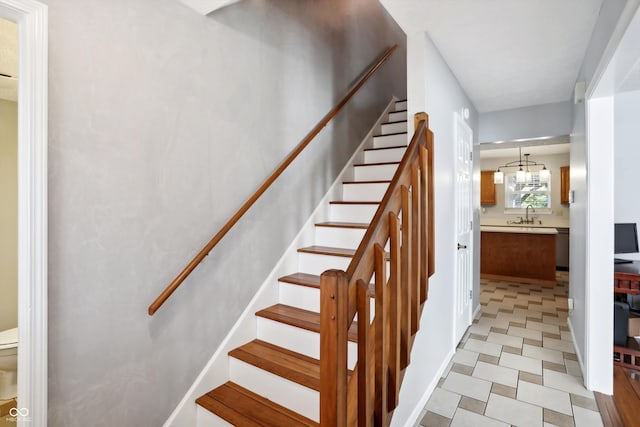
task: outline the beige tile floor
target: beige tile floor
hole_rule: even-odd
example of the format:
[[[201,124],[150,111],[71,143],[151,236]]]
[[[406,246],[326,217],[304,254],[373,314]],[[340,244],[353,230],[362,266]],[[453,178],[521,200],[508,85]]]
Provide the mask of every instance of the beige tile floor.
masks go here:
[[[558,272],[558,286],[552,288],[508,282],[482,280],[481,285],[481,312],[465,334],[452,360],[427,404],[416,426],[441,427],[521,426],[526,427],[571,426],[580,427],[603,426],[592,391],[585,389],[567,321],[568,272]]]

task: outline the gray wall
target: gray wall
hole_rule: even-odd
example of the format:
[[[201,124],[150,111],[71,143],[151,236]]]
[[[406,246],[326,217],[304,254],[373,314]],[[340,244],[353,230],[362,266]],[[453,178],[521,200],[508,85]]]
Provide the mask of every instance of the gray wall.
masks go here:
[[[18,198],[17,191],[18,187],[17,164],[18,158],[17,147],[17,124],[18,118],[16,102],[0,99],[0,331],[17,327],[18,319],[18,282],[17,278],[18,272]]]
[[[499,141],[506,141],[518,139],[568,135],[571,130],[571,115],[572,101],[540,105],[513,109],[481,113],[479,120],[479,139],[480,143]]]
[[[175,0],[100,1],[92,0],[47,1],[50,15],[49,243],[49,426],[156,426],[162,424],[190,386],[392,96],[406,97],[406,55],[404,34],[376,0],[246,0],[203,18]],[[393,58],[267,193],[153,318],[146,314],[147,306],[278,164],[347,90],[353,80],[394,42],[401,45]]]
[[[615,134],[614,149],[614,217],[616,223],[640,223],[640,198],[637,197],[638,189],[636,174],[640,157],[640,146],[638,142],[640,135],[640,121],[638,121],[638,113],[640,109],[640,91],[615,94],[614,103],[615,114],[614,119]],[[620,258],[640,260],[640,253],[619,255]]]
[[[585,357],[586,341],[585,332],[586,310],[585,289],[587,265],[586,255],[587,181],[587,166],[585,104],[581,103],[573,106],[573,114],[571,138],[570,176],[571,188],[574,193],[574,201],[571,205],[570,214],[571,231],[570,238],[570,297],[574,299],[574,310],[570,313],[569,318],[576,340],[577,349],[581,356]],[[585,81],[588,87],[593,77],[597,66],[609,41],[627,0],[605,0],[603,4],[588,46],[587,51],[577,81]]]
[[[424,306],[420,330],[416,336],[412,353],[412,362],[405,375],[400,396],[400,405],[394,412],[391,426],[404,426],[411,416],[417,404],[426,404],[426,391],[437,384],[440,369],[445,367],[456,345],[454,341],[453,308],[455,304],[454,270],[455,262],[454,236],[455,228],[453,212],[455,206],[454,191],[455,173],[454,150],[454,112],[467,107],[470,111],[469,124],[474,134],[474,144],[477,144],[478,113],[428,35],[424,33],[408,34],[408,110],[411,117],[415,112],[424,111],[429,114],[429,126],[434,133],[435,235],[435,275],[430,279],[429,298]],[[474,295],[479,295],[479,268],[474,273]],[[479,171],[474,172],[474,185],[479,193]],[[479,207],[479,198],[475,201],[476,211]],[[475,298],[473,308],[480,302]],[[480,237],[477,231],[473,238]]]

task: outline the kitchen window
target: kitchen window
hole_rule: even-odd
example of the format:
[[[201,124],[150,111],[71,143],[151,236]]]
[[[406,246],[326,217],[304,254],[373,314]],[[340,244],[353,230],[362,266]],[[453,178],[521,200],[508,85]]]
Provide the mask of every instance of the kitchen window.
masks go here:
[[[526,182],[520,183],[516,182],[516,174],[505,174],[505,181],[504,185],[505,193],[505,213],[521,213],[529,206],[533,207],[537,213],[551,213],[551,200],[550,179],[546,182],[541,182],[538,172],[531,172],[529,178]]]

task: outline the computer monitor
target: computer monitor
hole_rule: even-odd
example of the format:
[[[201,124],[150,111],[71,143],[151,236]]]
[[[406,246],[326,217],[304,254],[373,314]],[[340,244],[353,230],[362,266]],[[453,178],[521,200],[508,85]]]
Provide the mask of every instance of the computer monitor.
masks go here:
[[[638,253],[639,252],[636,223],[616,223],[615,227],[614,254]]]

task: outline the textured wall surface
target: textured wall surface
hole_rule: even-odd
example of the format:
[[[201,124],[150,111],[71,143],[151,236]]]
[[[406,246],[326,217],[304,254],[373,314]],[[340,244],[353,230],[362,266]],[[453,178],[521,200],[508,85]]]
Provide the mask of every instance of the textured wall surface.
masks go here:
[[[18,221],[17,176],[17,103],[0,99],[0,331],[17,327],[17,306],[18,302],[17,271],[18,252],[17,231]]]
[[[90,0],[48,1],[50,18],[49,219],[49,426],[157,426],[163,423],[189,387],[392,96],[406,97],[405,36],[376,0],[247,0],[203,18],[175,0],[100,1]],[[394,56],[246,216],[153,318],[146,314],[147,306],[347,90],[356,77],[393,43],[402,44]]]

